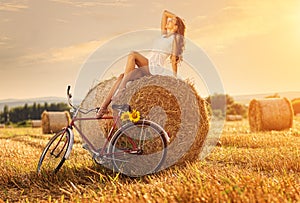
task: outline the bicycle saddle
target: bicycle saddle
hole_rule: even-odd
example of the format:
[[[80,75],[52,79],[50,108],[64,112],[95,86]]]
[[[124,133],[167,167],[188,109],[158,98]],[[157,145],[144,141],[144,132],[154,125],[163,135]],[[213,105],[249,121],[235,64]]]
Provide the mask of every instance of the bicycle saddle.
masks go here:
[[[117,104],[113,104],[112,107],[112,109],[120,111],[131,111],[131,109],[130,105],[126,104],[120,104],[122,105]]]

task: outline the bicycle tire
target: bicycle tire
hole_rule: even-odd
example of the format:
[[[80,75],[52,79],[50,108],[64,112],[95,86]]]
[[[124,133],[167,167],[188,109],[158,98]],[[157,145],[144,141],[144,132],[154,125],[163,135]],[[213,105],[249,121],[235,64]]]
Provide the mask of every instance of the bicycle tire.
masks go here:
[[[111,140],[108,152],[111,157],[114,170],[122,173],[128,176],[137,177],[157,172],[161,167],[166,157],[167,151],[167,140],[168,134],[159,125],[151,121],[146,120],[142,120],[135,123],[130,123],[125,125],[118,130]]]
[[[49,141],[43,151],[40,157],[37,168],[37,173],[39,174],[43,172],[50,172],[57,173],[64,163],[66,159],[65,160],[65,156],[68,150],[70,143],[70,136],[68,130],[63,129],[55,134]]]

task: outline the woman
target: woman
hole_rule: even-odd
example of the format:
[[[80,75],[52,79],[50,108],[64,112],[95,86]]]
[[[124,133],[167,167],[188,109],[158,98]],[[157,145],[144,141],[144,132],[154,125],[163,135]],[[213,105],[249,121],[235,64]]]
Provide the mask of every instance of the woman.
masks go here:
[[[184,41],[185,25],[181,18],[170,12],[165,10],[163,13],[161,23],[161,30],[162,34],[161,38],[157,41],[156,46],[156,50],[152,50],[151,54],[148,58],[144,56],[137,52],[131,52],[128,56],[127,62],[124,73],[120,75],[112,88],[109,93],[106,99],[97,113],[96,117],[101,118],[105,114],[109,112],[107,108],[111,101],[114,94],[117,98],[124,90],[128,81],[135,80],[144,76],[151,75],[168,75],[168,71],[164,68],[166,60],[170,58],[172,65],[172,70],[175,77],[177,76],[177,65],[182,59],[182,54],[184,46]]]

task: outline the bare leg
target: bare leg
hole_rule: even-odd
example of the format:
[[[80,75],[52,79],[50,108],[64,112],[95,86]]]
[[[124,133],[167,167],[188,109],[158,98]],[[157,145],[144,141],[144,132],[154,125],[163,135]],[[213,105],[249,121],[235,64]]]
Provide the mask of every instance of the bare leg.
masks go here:
[[[96,117],[98,118],[102,117],[105,113],[109,113],[108,112],[107,108],[108,106],[111,102],[112,98],[119,86],[124,76],[124,74],[121,74],[117,79],[117,80],[114,84],[112,88],[110,90],[105,100],[102,104],[99,111],[97,112]]]
[[[131,81],[136,80],[144,76],[148,75],[147,72],[144,71],[143,68],[137,68],[135,69],[126,75],[124,75],[124,79],[123,77],[122,81],[119,86],[119,91],[117,95],[116,94],[116,98],[120,96],[121,93],[122,95],[122,92],[126,87],[127,82]]]
[[[134,80],[146,75],[150,74],[148,66],[148,59],[142,55],[137,52],[131,52],[128,56],[127,63],[126,65],[124,74],[121,74],[118,78],[114,85],[111,89],[108,95],[105,100],[102,104],[100,109],[97,113],[96,117],[98,118],[102,117],[105,113],[108,113],[107,107],[111,102],[113,95],[116,93],[117,89],[124,89],[128,81]],[[136,64],[139,68],[137,70],[135,67]]]
[[[102,107],[107,108],[107,107],[110,103],[113,96],[117,90],[121,82],[121,84],[122,84],[120,88],[124,88],[125,87],[127,82],[131,80],[137,79],[143,76],[142,74],[147,75],[145,74],[150,74],[148,67],[148,59],[139,53],[137,52],[131,52],[128,56],[127,63],[126,65],[124,74],[121,74],[110,91],[107,97],[101,106]],[[138,65],[139,69],[143,70],[141,71],[137,71],[134,65]],[[134,73],[131,72],[133,71]],[[129,75],[128,77],[126,76]]]
[[[125,73],[125,76],[129,73],[135,69],[135,65],[136,65],[140,68],[141,67],[147,67],[148,65],[148,59],[139,53],[137,52],[131,52],[128,56],[126,65],[124,75]]]

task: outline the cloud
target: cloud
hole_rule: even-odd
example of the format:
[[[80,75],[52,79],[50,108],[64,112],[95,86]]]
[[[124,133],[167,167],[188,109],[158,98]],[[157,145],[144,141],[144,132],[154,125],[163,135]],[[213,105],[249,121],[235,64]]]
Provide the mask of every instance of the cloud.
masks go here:
[[[14,12],[22,10],[28,8],[27,1],[9,1],[5,2],[0,2],[0,11],[12,11]]]
[[[68,23],[69,23],[69,21],[64,19],[58,18],[54,20],[56,21],[56,22],[65,24]]]
[[[13,38],[10,37],[5,35],[0,35],[0,53],[1,51],[0,57],[2,60],[2,56],[6,54],[3,53],[8,53],[10,49],[10,52],[14,47],[15,49],[15,44],[13,42]]]
[[[33,63],[50,63],[65,62],[82,63],[84,59],[85,59],[98,47],[102,44],[102,41],[98,40],[99,41],[95,40],[96,41],[91,41],[74,45],[55,49],[51,49],[47,51],[41,53],[31,54],[24,56],[22,56],[20,61],[22,61],[26,64]]]
[[[4,47],[5,46],[6,47],[9,43],[11,40],[9,37],[5,36],[0,36],[0,47]]]
[[[51,0],[54,2],[71,5],[75,7],[85,8],[86,7],[104,6],[126,6],[126,0],[96,0],[92,1],[74,0]]]

